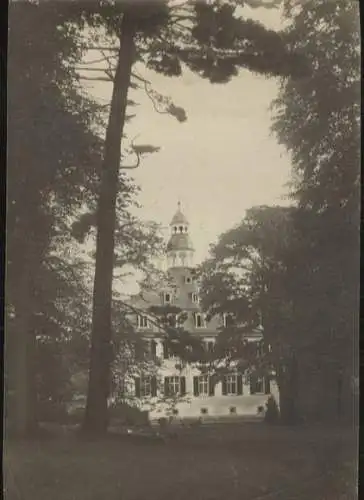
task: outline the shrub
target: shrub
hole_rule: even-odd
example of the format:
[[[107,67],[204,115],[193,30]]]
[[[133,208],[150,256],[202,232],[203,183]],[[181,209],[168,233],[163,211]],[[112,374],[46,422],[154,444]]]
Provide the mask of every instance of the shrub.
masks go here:
[[[273,424],[277,423],[279,419],[279,409],[276,401],[274,397],[270,396],[267,401],[266,406],[265,419],[264,419],[266,423]]]
[[[129,426],[138,425],[148,425],[149,423],[148,412],[140,410],[138,407],[129,405],[125,402],[119,402],[114,404],[109,407],[109,415],[111,419],[116,419],[125,425],[131,425]]]

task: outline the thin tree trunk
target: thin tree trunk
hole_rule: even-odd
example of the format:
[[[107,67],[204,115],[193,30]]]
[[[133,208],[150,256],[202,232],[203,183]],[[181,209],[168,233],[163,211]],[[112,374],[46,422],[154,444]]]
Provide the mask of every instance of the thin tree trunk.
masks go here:
[[[278,373],[278,380],[280,407],[280,419],[283,424],[290,425],[295,424],[298,418],[296,404],[296,400],[298,396],[297,377],[295,372],[296,368],[291,360],[286,366],[285,371],[279,368]]]
[[[97,213],[97,232],[95,274],[94,281],[92,329],[88,390],[85,417],[83,430],[93,434],[105,433],[108,426],[108,413],[107,402],[110,391],[111,351],[112,329],[111,323],[112,283],[114,259],[114,237],[116,217],[116,202],[117,198],[121,143],[125,121],[127,102],[127,95],[130,83],[131,71],[134,59],[134,43],[135,27],[134,20],[128,15],[124,15],[122,22],[118,60],[114,81],[109,120],[106,134]]]

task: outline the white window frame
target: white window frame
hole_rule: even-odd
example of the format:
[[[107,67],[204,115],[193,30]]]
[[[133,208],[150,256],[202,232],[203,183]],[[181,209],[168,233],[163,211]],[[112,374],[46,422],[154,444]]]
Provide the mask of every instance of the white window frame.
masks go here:
[[[209,394],[209,376],[207,375],[200,375],[198,378],[198,394],[204,396],[208,396]]]
[[[226,328],[227,324],[227,313],[223,313],[222,316],[223,327]]]
[[[199,296],[197,292],[192,292],[192,302],[196,304],[197,304],[201,301],[200,300]]]
[[[215,342],[211,340],[205,340],[205,346],[206,352],[210,353],[214,351],[215,346]]]
[[[229,374],[225,376],[226,391],[226,395],[230,396],[234,396],[238,394],[238,378],[237,374]],[[235,390],[231,389],[235,388]]]
[[[139,314],[138,317],[138,328],[142,329],[146,329],[149,328],[149,321],[148,316]],[[144,323],[146,324],[143,324]]]
[[[152,395],[152,381],[150,376],[140,377],[140,397],[151,397]]]
[[[228,313],[223,313],[222,315],[223,327],[226,328],[228,327],[228,318],[231,318],[231,315]]]
[[[194,319],[195,321],[195,327],[198,328],[202,328],[200,329],[206,328],[206,324],[205,315],[201,313],[195,313]],[[199,327],[197,319],[199,316],[201,319],[201,324]]]
[[[180,394],[181,392],[181,377],[177,376],[170,376],[166,377],[168,380],[168,392],[169,396],[176,396]]]

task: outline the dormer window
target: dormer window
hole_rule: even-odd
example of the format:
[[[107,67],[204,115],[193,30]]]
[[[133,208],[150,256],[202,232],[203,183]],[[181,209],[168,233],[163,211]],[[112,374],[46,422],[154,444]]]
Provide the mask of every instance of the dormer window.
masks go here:
[[[207,341],[206,344],[206,348],[207,352],[212,353],[214,352],[215,347],[215,343],[212,341]]]
[[[144,329],[148,328],[149,326],[149,321],[147,316],[143,315],[139,315],[138,318],[138,327]]]
[[[168,314],[168,318],[169,324],[170,326],[176,328],[178,325],[178,314],[170,314],[169,316]]]
[[[223,313],[222,315],[222,319],[223,327],[226,328],[227,324],[227,317],[226,313]]]
[[[223,313],[222,315],[223,327],[225,328],[231,325],[231,318],[230,314],[227,313]]]
[[[257,357],[262,357],[264,354],[264,349],[263,342],[258,342],[256,346],[257,350],[256,349]]]
[[[204,315],[200,313],[197,313],[194,315],[195,319],[195,327],[198,328],[205,328],[206,326],[205,319]]]
[[[171,302],[171,294],[169,293],[164,293],[164,304],[170,304]]]

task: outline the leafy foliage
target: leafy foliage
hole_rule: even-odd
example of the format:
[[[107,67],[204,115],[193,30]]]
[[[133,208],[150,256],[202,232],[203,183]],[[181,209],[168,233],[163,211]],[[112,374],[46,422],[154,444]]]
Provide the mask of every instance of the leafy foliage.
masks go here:
[[[111,324],[110,320],[116,196],[120,157],[120,148],[125,122],[128,91],[130,87],[135,51],[141,61],[158,71],[169,75],[181,73],[181,62],[211,81],[224,83],[237,73],[238,66],[269,74],[276,74],[277,60],[271,65],[272,52],[280,55],[288,68],[290,55],[285,53],[284,46],[278,35],[265,29],[257,23],[245,22],[236,16],[236,6],[214,2],[210,4],[185,4],[178,6],[168,5],[164,2],[149,3],[144,10],[139,4],[105,2],[96,5],[96,10],[84,10],[90,26],[105,28],[107,34],[118,39],[120,45],[116,65],[109,122],[106,132],[103,165],[97,214],[97,235],[91,356],[88,398],[84,428],[94,432],[105,432],[107,423],[107,397],[109,389],[109,368],[107,351],[111,336]],[[168,105],[167,111],[181,121],[185,119],[184,113],[173,105]],[[214,30],[207,37],[205,32],[210,23]],[[148,95],[147,82],[144,81],[145,89]]]
[[[292,238],[291,229],[291,220],[293,209],[281,207],[271,207],[261,206],[248,210],[246,216],[239,225],[220,236],[218,243],[212,247],[210,253],[211,257],[200,268],[202,284],[202,305],[211,315],[228,313],[227,329],[220,334],[223,338],[229,330],[237,335],[238,345],[240,336],[261,325],[264,329],[264,341],[266,354],[270,345],[270,363],[275,358],[276,363],[280,361],[286,341],[285,335],[290,333],[290,301],[284,287],[287,268],[286,255]]]
[[[10,386],[14,388],[18,406],[17,417],[34,421],[35,405],[30,416],[30,405],[20,409],[26,398],[21,396],[22,387],[29,385],[29,393],[35,394],[36,371],[45,380],[49,375],[51,364],[35,363],[36,350],[42,350],[48,340],[63,342],[79,309],[83,307],[84,294],[79,286],[82,281],[77,262],[70,264],[62,253],[69,244],[68,218],[93,196],[101,159],[101,141],[91,130],[97,121],[98,107],[83,94],[71,67],[82,55],[78,44],[79,34],[67,21],[61,8],[49,5],[40,10],[37,5],[24,2],[11,4],[9,11],[10,26],[9,35],[9,87],[8,166],[7,298],[8,308],[13,313],[8,319],[9,324],[7,342],[9,348]],[[27,381],[21,379],[21,364],[27,372]],[[26,351],[18,352],[24,344]],[[76,281],[78,291],[73,287]],[[55,254],[53,244],[57,246]]]
[[[286,36],[293,50],[305,51],[311,76],[300,80],[282,80],[281,91],[274,105],[276,112],[274,129],[280,141],[291,153],[295,179],[293,196],[297,200],[299,208],[293,220],[296,236],[291,255],[290,278],[290,291],[295,313],[294,327],[299,343],[298,360],[300,376],[308,386],[316,389],[309,394],[303,390],[299,397],[302,413],[309,418],[321,418],[350,417],[353,405],[352,376],[357,372],[355,357],[358,331],[359,221],[359,140],[360,92],[358,4],[352,1],[324,2],[307,2],[297,5],[288,1],[286,5],[286,14],[291,21]]]
[[[63,273],[68,264],[62,259],[52,268],[51,244],[54,238],[68,240],[71,222],[78,211],[86,205],[88,214],[73,228],[80,239],[93,222],[95,195],[102,193],[102,175],[109,169],[101,169],[102,143],[95,131],[104,124],[101,108],[87,98],[79,85],[75,65],[80,62],[85,46],[82,30],[87,26],[97,28],[103,26],[111,39],[126,34],[120,32],[121,20],[127,16],[134,26],[132,37],[138,48],[138,58],[164,74],[180,74],[183,63],[213,82],[226,82],[242,67],[269,74],[291,72],[291,59],[278,35],[266,30],[257,24],[237,18],[234,5],[214,3],[205,6],[188,4],[175,8],[161,2],[132,5],[128,2],[94,2],[85,4],[81,10],[74,2],[63,3],[39,1],[12,4],[11,11],[9,83],[9,105],[12,110],[9,125],[9,164],[13,172],[9,179],[9,230],[8,256],[9,304],[14,310],[19,347],[34,336],[36,331],[43,328],[41,321],[33,328],[31,337],[26,330],[34,311],[40,310],[39,317],[56,318],[55,337],[63,338],[65,330],[70,329],[61,317],[73,305],[58,300],[55,283],[60,282],[65,293],[75,293],[75,289],[67,290],[67,278]],[[150,242],[158,246],[155,228],[143,228],[127,214],[124,219],[133,228],[128,234],[122,226],[117,228],[116,237],[127,243],[116,257],[116,263],[121,266],[127,263],[145,263],[145,252]],[[123,198],[120,211],[128,205],[130,189],[116,174],[115,194],[121,183]],[[165,110],[182,122],[186,119],[185,111],[169,101]],[[116,142],[110,139],[105,145],[104,158],[116,157],[109,145]],[[153,150],[148,146],[132,147],[137,157]],[[204,26],[212,20],[215,31],[205,40]],[[277,62],[272,55],[286,62],[277,70]],[[142,245],[135,247],[135,238],[142,239]],[[76,307],[84,308],[84,295]],[[104,209],[103,218],[107,221],[108,210]],[[111,209],[115,204],[110,192]],[[28,372],[30,382],[35,378]],[[31,354],[24,362],[31,362]]]

